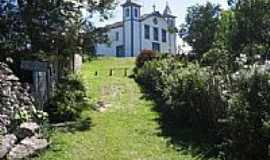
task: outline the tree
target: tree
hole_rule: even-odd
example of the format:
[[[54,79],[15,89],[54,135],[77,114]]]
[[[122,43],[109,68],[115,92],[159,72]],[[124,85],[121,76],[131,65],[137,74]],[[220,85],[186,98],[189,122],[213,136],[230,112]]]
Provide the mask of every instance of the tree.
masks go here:
[[[212,68],[216,71],[222,72],[225,73],[229,71],[234,68],[235,64],[235,58],[232,54],[232,40],[236,26],[235,17],[234,11],[228,10],[227,11],[223,11],[221,12],[217,27],[217,31],[216,31],[211,49],[209,49],[209,51],[205,53],[204,54],[201,60],[201,63],[206,66],[212,66]]]
[[[186,23],[180,26],[180,36],[193,47],[194,52],[196,53],[199,58],[212,47],[212,46],[217,28],[219,18],[220,10],[221,10],[219,5],[216,5],[209,2],[208,1],[206,5],[198,5],[192,6],[188,8],[188,12],[186,16]]]
[[[1,1],[1,5],[0,24],[1,28],[0,37],[0,49],[1,53],[7,53],[12,54],[14,53],[21,54],[25,53],[37,56],[54,55],[66,57],[72,53],[77,53],[81,50],[86,51],[88,50],[83,48],[89,48],[93,42],[97,42],[106,40],[104,33],[104,30],[96,28],[91,20],[92,16],[99,13],[101,18],[105,19],[109,18],[110,12],[108,12],[114,8],[114,0],[70,0],[53,0],[55,1],[47,0],[17,0],[17,4],[12,10],[5,6],[11,3]],[[83,11],[87,13],[88,17],[84,18]],[[89,41],[88,35],[91,35],[91,41]],[[88,47],[86,42],[89,42]]]
[[[249,63],[253,63],[258,55],[264,58],[267,56],[270,56],[270,0],[247,0],[243,1],[237,0],[228,0],[231,7],[235,14],[236,26],[232,39],[232,45],[233,53],[236,57],[242,54],[247,54]]]

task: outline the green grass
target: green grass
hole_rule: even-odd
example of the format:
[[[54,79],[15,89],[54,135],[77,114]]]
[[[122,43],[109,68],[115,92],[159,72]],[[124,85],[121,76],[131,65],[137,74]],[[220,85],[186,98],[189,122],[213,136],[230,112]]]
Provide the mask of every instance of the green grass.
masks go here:
[[[101,100],[112,105],[106,112],[86,111],[82,114],[91,118],[91,127],[88,131],[62,132],[57,130],[53,133],[52,138],[53,143],[50,149],[38,158],[40,160],[201,160],[201,155],[191,155],[190,152],[185,150],[177,151],[174,146],[170,144],[170,139],[160,136],[161,132],[160,126],[156,120],[159,118],[159,114],[152,110],[153,104],[151,101],[143,99],[138,85],[133,80],[123,76],[125,71],[117,70],[112,77],[108,76],[110,68],[130,68],[129,72],[131,73],[134,63],[134,59],[103,58],[84,64],[81,74],[87,83],[88,93],[91,98],[94,102]],[[93,76],[97,70],[100,76]]]

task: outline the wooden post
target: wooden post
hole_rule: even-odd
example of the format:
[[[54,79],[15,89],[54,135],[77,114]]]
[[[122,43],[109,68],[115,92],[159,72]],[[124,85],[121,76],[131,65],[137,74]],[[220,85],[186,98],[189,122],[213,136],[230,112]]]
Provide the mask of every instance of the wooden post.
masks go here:
[[[124,70],[124,76],[127,77],[128,75],[127,71],[129,70],[126,68]]]
[[[113,69],[110,69],[110,71],[109,76],[113,76]]]

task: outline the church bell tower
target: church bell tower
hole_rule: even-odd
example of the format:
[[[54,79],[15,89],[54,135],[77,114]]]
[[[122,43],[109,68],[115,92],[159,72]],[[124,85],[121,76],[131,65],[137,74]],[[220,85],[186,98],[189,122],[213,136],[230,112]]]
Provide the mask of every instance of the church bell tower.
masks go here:
[[[140,52],[141,50],[141,46],[140,42],[141,36],[140,18],[141,14],[141,6],[131,0],[127,0],[123,5],[122,3],[123,11],[123,36],[125,52],[125,56],[128,57],[133,57],[137,56]]]

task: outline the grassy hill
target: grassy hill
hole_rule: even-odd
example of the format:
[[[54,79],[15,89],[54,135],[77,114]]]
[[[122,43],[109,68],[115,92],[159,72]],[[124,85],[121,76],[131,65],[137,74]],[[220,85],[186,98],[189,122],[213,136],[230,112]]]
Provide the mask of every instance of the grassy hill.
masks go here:
[[[170,138],[162,136],[160,127],[158,122],[159,114],[153,110],[153,102],[145,99],[138,86],[133,79],[124,76],[124,72],[121,68],[128,68],[128,72],[131,73],[134,66],[134,59],[103,58],[84,64],[81,74],[85,80],[88,88],[88,94],[94,103],[101,101],[107,104],[108,108],[104,112],[92,111],[89,106],[89,110],[83,113],[85,117],[91,117],[90,129],[86,131],[68,131],[54,130],[52,137],[53,145],[46,153],[42,154],[39,160],[200,160],[204,159],[202,155],[198,154],[193,154],[193,152],[180,147],[176,147],[170,143]],[[113,72],[113,76],[109,76],[110,68],[118,68]],[[98,76],[94,75],[98,72]]]

